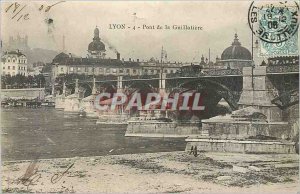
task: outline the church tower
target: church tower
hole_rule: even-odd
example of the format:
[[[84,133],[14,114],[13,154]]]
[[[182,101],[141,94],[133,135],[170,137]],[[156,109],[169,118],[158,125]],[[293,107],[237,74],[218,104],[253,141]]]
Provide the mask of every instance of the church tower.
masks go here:
[[[106,49],[105,51],[105,46],[103,42],[101,42],[101,40],[99,36],[99,30],[97,26],[96,27],[94,31],[94,36],[93,40],[88,46],[88,51],[90,55],[91,58],[103,58],[101,59],[105,58],[105,53]]]

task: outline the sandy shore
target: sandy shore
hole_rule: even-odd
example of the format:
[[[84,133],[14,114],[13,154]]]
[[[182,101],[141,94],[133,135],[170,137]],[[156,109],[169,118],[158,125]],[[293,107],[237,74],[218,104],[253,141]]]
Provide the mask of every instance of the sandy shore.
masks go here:
[[[183,192],[196,193],[227,193],[231,192],[238,193],[295,193],[299,191],[298,183],[299,155],[261,155],[218,153],[201,153],[197,158],[185,152],[165,152],[163,153],[154,153],[121,155],[77,158],[59,159],[28,161],[20,161],[2,162],[2,192],[76,192],[85,193],[90,192],[131,193],[135,192],[142,193],[179,193]]]

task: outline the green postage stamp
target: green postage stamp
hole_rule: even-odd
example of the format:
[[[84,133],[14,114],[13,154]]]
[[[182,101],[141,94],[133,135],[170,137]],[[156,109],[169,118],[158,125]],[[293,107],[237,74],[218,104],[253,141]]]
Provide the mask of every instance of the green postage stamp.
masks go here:
[[[293,56],[298,55],[298,29],[299,25],[298,16],[299,6],[296,1],[284,1],[282,2],[276,1],[268,3],[260,2],[253,2],[250,7],[249,12],[248,18],[250,27],[252,31],[260,40],[260,47],[259,52],[260,56],[274,56],[278,55]]]

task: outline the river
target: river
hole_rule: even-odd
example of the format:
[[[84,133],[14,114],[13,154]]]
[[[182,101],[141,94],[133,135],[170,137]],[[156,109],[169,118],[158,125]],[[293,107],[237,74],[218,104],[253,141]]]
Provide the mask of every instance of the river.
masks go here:
[[[1,136],[2,158],[3,161],[19,160],[24,160],[56,158],[81,157],[118,154],[139,153],[173,151],[183,151],[185,148],[185,143],[183,138],[154,138],[132,137],[125,137],[126,126],[110,125],[96,125],[96,119],[81,118],[77,116],[70,116],[53,108],[40,108],[36,109],[26,108],[8,108],[10,109],[1,108],[1,126],[2,132]]]

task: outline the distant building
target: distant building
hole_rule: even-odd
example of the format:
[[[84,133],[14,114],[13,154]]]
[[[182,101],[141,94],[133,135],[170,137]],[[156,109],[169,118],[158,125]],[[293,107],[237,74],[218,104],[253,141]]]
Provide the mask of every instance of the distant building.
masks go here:
[[[25,37],[20,37],[19,35],[15,38],[11,36],[10,35],[7,47],[8,50],[13,50],[20,49],[21,51],[25,51],[29,49],[30,49],[28,45],[28,38],[27,34]]]
[[[157,74],[161,72],[166,73],[174,73],[180,69],[180,64],[176,63],[172,63],[166,62],[161,63],[153,59],[149,61],[142,62],[138,59],[135,61],[130,58],[126,61],[120,58],[120,53],[116,53],[116,59],[105,58],[106,54],[105,44],[101,40],[99,36],[99,29],[96,27],[94,31],[94,37],[92,42],[88,46],[88,57],[84,58],[78,57],[73,57],[72,54],[67,54],[62,52],[55,57],[52,62],[53,67],[52,70],[52,74],[53,78],[63,74],[72,74],[72,73],[88,75],[128,75],[132,76],[141,75],[152,75]]]
[[[239,42],[238,35],[236,34],[233,42],[232,45],[225,49],[222,53],[221,57],[220,59],[217,55],[215,63],[206,58],[206,60],[203,55],[202,55],[200,63],[198,63],[186,64],[182,66],[180,72],[181,72],[187,75],[189,73],[195,73],[204,72],[211,69],[237,69],[242,70],[243,67],[251,66],[252,64],[252,56],[250,51],[246,48],[241,46],[241,43]]]
[[[217,59],[216,66],[216,67],[220,68],[235,69],[241,69],[244,67],[253,65],[252,64],[252,55],[250,51],[247,48],[243,47],[239,41],[238,36],[236,33],[235,36],[234,41],[233,41],[231,46],[230,46],[224,50],[221,56],[221,59]]]
[[[28,75],[27,68],[27,59],[25,55],[18,50],[16,51],[12,51],[6,52],[2,55],[1,60],[1,75],[9,75],[14,76],[18,74],[26,76]]]
[[[88,46],[89,57],[94,58],[99,58],[104,59],[106,54],[105,53],[105,46],[103,42],[101,42],[101,40],[99,36],[99,29],[96,27],[94,31],[94,36],[93,40]]]
[[[35,62],[37,63],[33,63],[31,68],[28,67],[28,75],[33,76],[37,75],[42,74],[42,71],[45,65],[45,63],[41,62]]]

